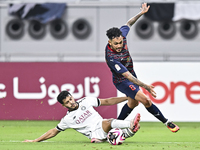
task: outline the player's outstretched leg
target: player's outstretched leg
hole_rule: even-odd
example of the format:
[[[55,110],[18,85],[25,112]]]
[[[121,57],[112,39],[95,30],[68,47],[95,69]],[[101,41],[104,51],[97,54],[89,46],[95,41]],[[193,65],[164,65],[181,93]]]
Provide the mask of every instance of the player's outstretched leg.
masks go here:
[[[173,132],[177,132],[180,128],[175,124],[171,121],[168,121],[168,119],[164,117],[160,110],[159,110],[153,103],[150,107],[146,108],[149,112],[162,122],[167,126],[169,130]]]
[[[171,121],[167,121],[165,124],[169,130],[175,133],[176,132],[180,129],[178,126]]]

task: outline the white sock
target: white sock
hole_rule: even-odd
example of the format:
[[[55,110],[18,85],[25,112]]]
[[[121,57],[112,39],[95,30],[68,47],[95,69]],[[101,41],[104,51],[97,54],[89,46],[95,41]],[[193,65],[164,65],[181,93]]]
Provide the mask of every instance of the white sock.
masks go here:
[[[113,121],[112,119],[111,126],[113,128],[120,128],[121,129],[126,128],[130,128],[130,121],[124,120],[120,120],[114,119]]]
[[[168,120],[164,123],[167,127],[168,122],[172,122]]]

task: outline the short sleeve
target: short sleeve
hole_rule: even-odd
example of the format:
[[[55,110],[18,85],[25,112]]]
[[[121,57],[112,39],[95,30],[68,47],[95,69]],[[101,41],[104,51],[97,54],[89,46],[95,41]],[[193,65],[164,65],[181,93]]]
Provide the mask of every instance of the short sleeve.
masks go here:
[[[122,36],[125,37],[126,37],[130,29],[129,26],[125,25],[121,27],[120,30],[122,32]]]
[[[100,100],[98,98],[92,97],[88,97],[86,98],[88,103],[93,106],[96,107],[100,106]]]
[[[126,67],[118,61],[113,58],[109,58],[111,59],[107,60],[107,62],[110,68],[116,72],[116,73],[121,74],[128,71]]]
[[[59,131],[64,131],[68,128],[69,128],[64,118],[62,118],[60,122],[57,126],[56,129]]]

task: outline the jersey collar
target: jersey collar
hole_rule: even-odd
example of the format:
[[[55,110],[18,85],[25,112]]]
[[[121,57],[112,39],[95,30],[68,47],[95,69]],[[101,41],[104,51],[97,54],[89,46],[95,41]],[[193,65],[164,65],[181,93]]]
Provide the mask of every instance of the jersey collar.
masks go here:
[[[76,102],[77,103],[77,107],[76,107],[73,109],[71,110],[67,110],[70,112],[71,112],[78,109],[79,108],[79,104],[80,103]]]

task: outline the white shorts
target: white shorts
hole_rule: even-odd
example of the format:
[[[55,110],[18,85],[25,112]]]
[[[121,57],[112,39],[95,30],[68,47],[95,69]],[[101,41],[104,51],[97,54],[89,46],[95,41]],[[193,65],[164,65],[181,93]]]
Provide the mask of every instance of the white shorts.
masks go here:
[[[102,140],[107,138],[107,133],[103,130],[102,125],[102,121],[104,120],[102,120],[97,123],[94,131],[92,131],[91,138],[91,139],[94,138]]]

